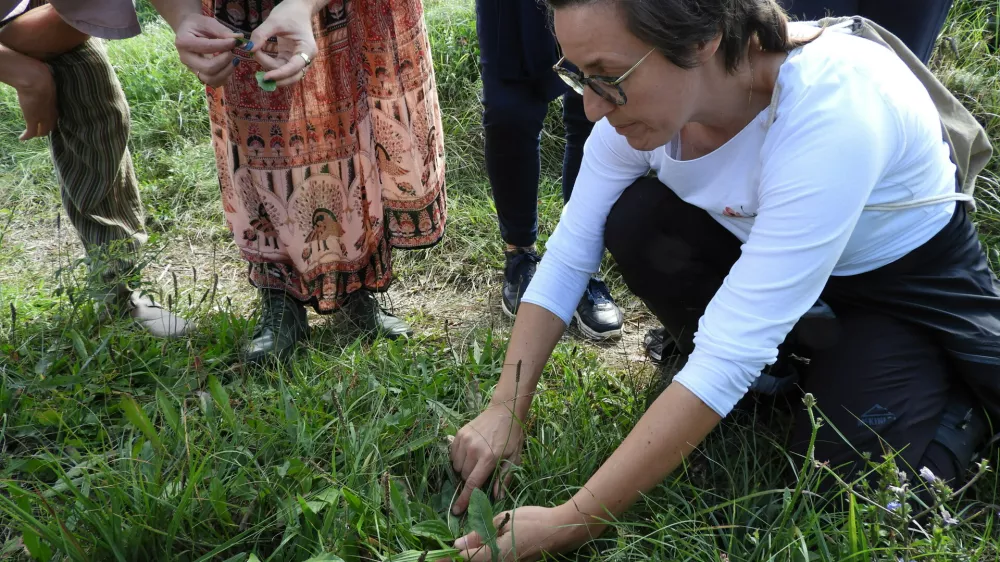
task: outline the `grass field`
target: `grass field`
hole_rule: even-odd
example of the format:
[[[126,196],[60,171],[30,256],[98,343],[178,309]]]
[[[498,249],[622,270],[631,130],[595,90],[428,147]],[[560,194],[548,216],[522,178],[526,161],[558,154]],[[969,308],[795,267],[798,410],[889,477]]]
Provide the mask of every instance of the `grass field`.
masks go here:
[[[444,549],[471,524],[448,513],[458,483],[447,464],[447,437],[480,411],[498,377],[510,324],[498,310],[501,246],[483,167],[473,0],[426,0],[444,119],[450,208],[447,238],[435,249],[395,254],[399,279],[391,293],[393,306],[420,332],[409,342],[355,340],[338,317],[311,317],[315,336],[289,369],[247,372],[235,364],[235,351],[252,329],[256,300],[222,218],[202,88],[175,58],[171,34],[142,2],[146,33],[108,46],[133,111],[132,147],[148,216],[147,287],[200,325],[191,338],[166,343],[148,338],[124,323],[101,324],[83,295],[85,266],[75,234],[64,217],[45,141],[17,142],[23,125],[13,90],[0,91],[0,560],[418,560],[425,550]],[[716,430],[683,469],[670,476],[600,539],[566,558],[590,560],[806,561],[997,560],[1000,555],[1000,480],[992,469],[967,490],[947,495],[947,517],[937,507],[927,520],[912,520],[924,507],[912,498],[893,511],[895,477],[890,462],[875,467],[883,477],[872,487],[842,483],[833,494],[815,494],[826,472],[807,463],[803,467],[785,451],[786,417],[765,412],[736,414]],[[554,505],[570,497],[643,415],[652,367],[643,361],[639,342],[651,319],[609,266],[606,275],[627,316],[624,340],[599,347],[567,333],[546,370],[532,411],[523,465],[515,474],[515,494],[490,508],[497,510],[528,504]],[[953,9],[932,66],[989,129],[993,140],[1000,138],[1000,56],[995,52],[997,1],[959,0]],[[543,183],[540,195],[542,241],[551,232],[560,210],[561,129],[554,110],[543,139]],[[984,177],[978,221],[995,266],[1000,267],[1000,158]]]

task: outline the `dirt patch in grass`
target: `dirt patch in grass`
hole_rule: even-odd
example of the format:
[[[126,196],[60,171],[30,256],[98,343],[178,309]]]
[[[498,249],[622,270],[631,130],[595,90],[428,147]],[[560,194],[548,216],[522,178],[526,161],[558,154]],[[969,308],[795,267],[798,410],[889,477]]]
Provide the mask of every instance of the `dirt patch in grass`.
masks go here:
[[[506,341],[514,322],[502,312],[499,295],[502,280],[500,272],[479,272],[471,276],[439,269],[418,273],[408,272],[408,257],[400,255],[395,283],[383,299],[385,305],[409,321],[417,332],[428,336],[447,337],[461,350],[469,344],[473,333],[490,328],[501,341]],[[256,293],[246,280],[246,265],[231,240],[211,242],[212,237],[192,232],[159,237],[155,255],[144,271],[144,280],[153,292],[166,296],[174,293],[175,278],[182,304],[189,294],[194,301],[216,282],[217,302],[230,302],[234,312],[248,317],[255,312]],[[33,290],[51,291],[57,286],[56,271],[84,257],[83,247],[64,215],[57,221],[54,215],[15,219],[6,228],[0,250],[0,283],[25,292],[23,298],[31,298]],[[595,350],[608,369],[635,372],[650,368],[642,350],[643,335],[653,324],[651,316],[627,296],[615,294],[622,303],[626,318],[622,338],[605,342],[592,342],[583,337],[575,326],[569,328],[563,338],[565,342]],[[310,322],[314,325],[336,324],[336,314],[328,318],[311,313]]]

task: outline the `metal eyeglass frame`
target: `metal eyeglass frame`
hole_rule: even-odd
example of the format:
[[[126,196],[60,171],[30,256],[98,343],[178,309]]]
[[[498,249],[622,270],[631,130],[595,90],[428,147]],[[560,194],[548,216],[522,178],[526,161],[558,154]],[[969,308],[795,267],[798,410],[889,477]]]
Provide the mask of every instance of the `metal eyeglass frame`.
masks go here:
[[[586,85],[608,102],[621,106],[626,105],[627,97],[620,84],[651,54],[657,49],[653,48],[621,76],[613,77],[596,75],[586,76],[579,72],[575,72],[561,66],[565,60],[565,56],[561,57],[557,63],[553,66],[553,70],[557,73],[564,82],[580,95],[584,93],[583,86]],[[594,84],[596,82],[616,88],[619,95],[619,99],[614,99],[611,93]]]

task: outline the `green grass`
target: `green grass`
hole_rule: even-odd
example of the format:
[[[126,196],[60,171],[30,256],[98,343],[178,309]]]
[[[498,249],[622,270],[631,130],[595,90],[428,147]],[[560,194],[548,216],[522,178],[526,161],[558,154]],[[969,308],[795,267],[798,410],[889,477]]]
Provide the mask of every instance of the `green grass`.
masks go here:
[[[470,524],[448,513],[458,483],[447,464],[447,438],[482,409],[500,372],[508,322],[492,320],[502,248],[483,168],[475,23],[471,0],[428,0],[427,8],[446,136],[450,212],[447,238],[435,249],[396,253],[399,278],[417,293],[450,294],[450,305],[471,307],[474,321],[441,313],[433,305],[401,311],[423,328],[410,342],[354,340],[336,317],[317,323],[310,344],[289,368],[247,372],[234,366],[235,350],[247,336],[255,302],[222,221],[202,88],[175,58],[170,33],[141,2],[146,34],[108,46],[133,111],[132,149],[148,215],[150,286],[166,301],[199,322],[198,332],[179,343],[152,340],[124,324],[103,324],[83,294],[83,271],[71,229],[58,220],[59,194],[43,140],[19,144],[20,116],[13,91],[0,88],[0,559],[83,560],[417,560],[423,550],[443,549]],[[905,522],[885,511],[895,479],[890,464],[881,465],[874,485],[822,496],[813,492],[828,475],[822,468],[799,465],[784,448],[788,416],[764,410],[738,414],[718,428],[685,467],[664,481],[606,534],[566,559],[740,561],[885,560],[998,560],[998,479],[991,471],[947,507],[961,524],[926,521],[927,534],[907,532]],[[516,471],[514,496],[496,503],[494,510],[529,504],[553,505],[570,497],[625,436],[645,410],[649,367],[613,358],[615,350],[566,338],[545,371],[531,418],[523,465]],[[964,0],[954,7],[933,67],[990,129],[991,139],[1000,138],[1000,59],[986,48],[998,36],[987,24],[998,3]],[[553,110],[544,136],[540,226],[543,241],[558,219],[561,127]],[[1000,239],[1000,213],[994,189],[1000,170],[999,158],[990,165],[977,219],[990,248]],[[607,273],[631,320],[647,318],[610,268]],[[490,305],[470,300],[489,290]]]

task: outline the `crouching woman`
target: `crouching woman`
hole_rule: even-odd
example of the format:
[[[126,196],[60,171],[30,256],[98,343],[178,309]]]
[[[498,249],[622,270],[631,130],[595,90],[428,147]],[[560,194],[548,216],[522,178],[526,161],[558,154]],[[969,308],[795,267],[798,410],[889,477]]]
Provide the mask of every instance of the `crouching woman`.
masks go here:
[[[509,344],[505,366],[489,407],[455,436],[451,460],[467,485],[454,510],[465,510],[471,490],[484,484],[499,464],[517,459],[523,439],[518,421],[525,419],[539,377],[606,246],[615,259],[630,290],[648,305],[687,357],[683,367],[609,459],[569,502],[554,508],[517,508],[498,541],[502,559],[536,559],[541,553],[571,550],[604,530],[602,521],[622,513],[642,494],[661,482],[732,409],[765,367],[774,363],[803,316],[820,300],[836,315],[838,336],[812,353],[800,387],[815,396],[828,421],[817,437],[815,456],[848,475],[865,467],[858,451],[880,458],[885,444],[902,454],[899,462],[915,472],[924,467],[953,482],[962,479],[976,445],[985,440],[986,417],[1000,415],[1000,295],[956,184],[956,167],[942,133],[940,116],[925,87],[894,51],[840,29],[790,23],[774,0],[548,0],[565,58],[581,71],[556,70],[583,95],[587,116],[595,122],[574,192],[524,299]],[[804,453],[811,430],[803,410],[792,433],[792,451]],[[489,559],[479,537],[470,534],[457,542],[468,558]]]

